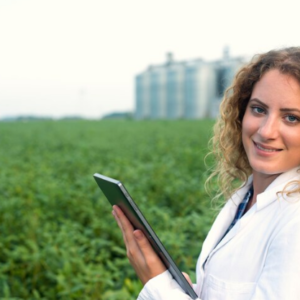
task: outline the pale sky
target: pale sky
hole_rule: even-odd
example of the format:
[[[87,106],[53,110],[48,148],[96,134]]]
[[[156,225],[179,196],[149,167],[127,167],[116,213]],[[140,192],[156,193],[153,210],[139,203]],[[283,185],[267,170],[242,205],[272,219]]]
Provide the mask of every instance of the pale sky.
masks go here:
[[[79,115],[90,118],[97,118],[113,111],[133,111],[135,106],[134,97],[134,77],[152,64],[164,64],[166,52],[173,52],[175,60],[186,60],[200,58],[211,60],[221,58],[224,46],[228,45],[232,56],[251,56],[256,53],[287,46],[300,46],[299,19],[300,0],[275,1],[271,0],[134,0],[0,0],[0,117],[20,115],[34,115],[58,117],[70,115]]]

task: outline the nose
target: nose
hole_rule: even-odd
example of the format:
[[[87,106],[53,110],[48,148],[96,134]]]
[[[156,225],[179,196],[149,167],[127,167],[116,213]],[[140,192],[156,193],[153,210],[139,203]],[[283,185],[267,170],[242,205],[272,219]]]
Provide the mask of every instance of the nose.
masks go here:
[[[267,115],[261,122],[257,133],[264,139],[266,140],[275,139],[278,137],[279,133],[280,122],[279,121],[276,117],[268,115]]]

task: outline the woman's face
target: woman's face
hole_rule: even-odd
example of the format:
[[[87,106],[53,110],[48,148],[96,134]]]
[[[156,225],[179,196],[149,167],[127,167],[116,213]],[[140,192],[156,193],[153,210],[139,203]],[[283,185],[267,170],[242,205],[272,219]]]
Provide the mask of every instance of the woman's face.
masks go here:
[[[253,90],[244,115],[242,125],[242,137],[243,145],[254,174],[259,173],[259,174],[272,175],[279,174],[300,165],[300,86],[297,80],[293,77],[289,75],[285,75],[276,70],[270,70],[256,83]]]

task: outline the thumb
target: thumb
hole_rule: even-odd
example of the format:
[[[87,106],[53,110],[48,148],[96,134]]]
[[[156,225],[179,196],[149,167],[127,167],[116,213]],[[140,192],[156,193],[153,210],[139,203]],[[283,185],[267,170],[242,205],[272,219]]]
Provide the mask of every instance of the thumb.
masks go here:
[[[182,272],[182,273],[191,286],[193,285],[191,280],[188,274],[184,272]]]

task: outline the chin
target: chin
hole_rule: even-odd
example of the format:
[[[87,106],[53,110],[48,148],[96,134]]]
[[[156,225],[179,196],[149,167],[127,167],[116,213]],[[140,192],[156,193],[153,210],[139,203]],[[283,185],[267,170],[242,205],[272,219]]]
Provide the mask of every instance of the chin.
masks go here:
[[[258,166],[252,166],[253,172],[253,173],[265,175],[278,175],[285,172],[289,170],[290,169],[281,169],[268,167]]]
[[[253,173],[264,175],[268,176],[277,175],[277,176],[294,168],[295,167],[288,168],[284,168],[280,169],[276,168],[255,168],[255,167],[251,169],[253,169]]]

